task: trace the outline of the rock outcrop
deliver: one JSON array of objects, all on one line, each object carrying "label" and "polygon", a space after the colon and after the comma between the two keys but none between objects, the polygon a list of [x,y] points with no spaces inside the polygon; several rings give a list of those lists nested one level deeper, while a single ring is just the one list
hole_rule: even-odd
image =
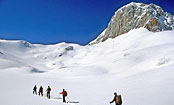
[{"label": "rock outcrop", "polygon": [[172,30],[174,27],[174,16],[166,12],[164,12],[162,8],[154,4],[149,4],[149,5],[141,3],[135,3],[133,2],[129,4],[122,7],[118,10],[116,11],[114,16],[111,19],[109,23],[107,28],[93,41],[89,43],[89,45],[94,44],[105,41],[109,38],[114,38],[118,36],[128,32],[132,29],[136,29],[142,27],[147,28],[149,31],[156,32],[168,30]]}]

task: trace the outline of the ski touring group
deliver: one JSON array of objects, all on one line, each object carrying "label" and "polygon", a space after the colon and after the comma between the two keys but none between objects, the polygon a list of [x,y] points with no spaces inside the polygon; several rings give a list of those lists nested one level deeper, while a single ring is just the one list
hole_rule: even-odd
[{"label": "ski touring group", "polygon": [[[111,102],[110,100],[110,104],[114,102],[115,104],[116,105],[122,105],[122,100],[121,95],[117,95],[116,91],[115,93],[114,91],[114,98],[113,98]],[[62,94],[63,99],[63,103],[66,103],[66,98],[68,94],[66,90],[64,88],[63,91],[58,94]],[[50,99],[50,95],[51,89],[49,85],[46,90],[47,94],[47,98]],[[43,96],[43,88],[44,87],[40,86],[38,93],[39,96]],[[33,94],[36,94],[37,96],[37,86],[35,85],[33,89]]]},{"label": "ski touring group", "polygon": [[[67,95],[68,94],[66,90],[64,88],[63,91],[58,94],[62,94],[63,98],[63,102],[66,103],[66,99],[65,98]],[[50,98],[51,94],[50,96],[51,91],[51,87],[49,85],[46,90],[47,95],[46,95],[49,100]],[[43,88],[44,87],[40,86],[38,93],[39,96],[43,96]],[[37,96],[37,86],[35,85],[33,89],[33,94],[36,94]]]}]

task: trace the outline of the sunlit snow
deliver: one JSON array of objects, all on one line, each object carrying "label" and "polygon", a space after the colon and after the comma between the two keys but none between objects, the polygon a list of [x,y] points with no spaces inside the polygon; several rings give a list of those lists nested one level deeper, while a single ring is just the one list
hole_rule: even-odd
[{"label": "sunlit snow", "polygon": [[[62,89],[66,89],[68,93],[67,101],[81,102],[79,103],[67,103],[70,105],[109,105],[113,97],[113,93],[116,92],[122,95],[123,101],[123,105],[173,105],[174,103],[173,99],[174,95],[174,43],[174,31],[155,32],[150,32],[143,28],[132,30],[128,33],[101,43],[89,46],[81,46],[77,44],[61,43],[53,45],[45,45],[33,44],[23,41],[14,41],[0,40],[0,84],[1,82],[0,91],[0,105],[63,105],[61,97],[59,93]],[[44,89],[44,95],[46,95],[45,91],[48,85],[52,88],[51,95],[51,100],[44,97],[40,97],[32,94],[32,90],[35,84],[39,87],[41,84]]]}]

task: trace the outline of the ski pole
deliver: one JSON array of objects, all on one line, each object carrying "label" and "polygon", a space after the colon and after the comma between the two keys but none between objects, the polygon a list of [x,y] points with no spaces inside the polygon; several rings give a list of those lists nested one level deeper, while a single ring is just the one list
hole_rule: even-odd
[{"label": "ski pole", "polygon": [[68,96],[67,97],[67,98],[69,101],[70,102],[71,102]]}]

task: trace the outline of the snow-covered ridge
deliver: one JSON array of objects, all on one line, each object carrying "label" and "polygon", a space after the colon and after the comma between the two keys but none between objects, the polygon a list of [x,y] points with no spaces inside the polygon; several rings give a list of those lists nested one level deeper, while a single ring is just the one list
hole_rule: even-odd
[{"label": "snow-covered ridge", "polygon": [[26,41],[20,40],[0,40],[0,59],[1,63],[0,65],[0,69],[5,69],[9,68],[22,67],[26,68],[29,72],[39,73],[43,73],[47,71],[50,71],[50,69],[58,68],[62,68],[66,67],[66,66],[63,61],[68,61],[66,60],[71,59],[76,55],[74,54],[79,53],[80,50],[77,51],[76,48],[81,48],[81,49],[82,51],[85,47],[83,48],[82,49],[80,45],[76,44],[74,44],[66,43],[64,42],[53,45],[46,45],[36,44],[32,44]]},{"label": "snow-covered ridge", "polygon": [[149,4],[138,3],[132,2],[122,7],[116,11],[114,15],[111,19],[109,23],[107,28],[93,41],[89,43],[90,45],[93,44],[105,41],[106,40],[109,38],[114,38],[118,36],[128,32],[132,29],[136,29],[142,27],[147,28],[149,31],[156,32],[162,31],[171,30],[174,28],[174,15],[173,17],[170,13],[164,12],[162,8],[154,4]]},{"label": "snow-covered ridge", "polygon": [[[91,46],[81,46],[77,44],[72,44],[64,43],[64,42],[53,45],[46,45],[32,44],[28,42],[24,41],[16,41],[0,40],[0,59],[2,64],[7,64],[6,66],[4,65],[0,66],[0,69],[5,69],[9,68],[8,63],[10,66],[10,68],[17,67],[27,67],[31,72],[33,71],[40,72],[38,71],[44,72],[48,72],[52,70],[57,70],[65,68],[68,68],[81,65],[94,65],[100,63],[97,61],[100,61],[105,64],[106,62],[102,59],[107,59],[110,61],[114,61],[112,57],[113,56],[121,56],[118,54],[124,55],[126,56],[130,54],[129,52],[134,52],[151,47],[155,46],[159,46],[165,44],[172,44],[174,40],[172,35],[173,31],[160,32],[156,33],[151,32],[143,28],[139,28],[141,29],[134,29],[127,33],[114,39],[109,39],[106,41],[102,43]],[[114,52],[118,52],[119,53],[114,53]],[[105,32],[104,30],[103,35]]]}]

